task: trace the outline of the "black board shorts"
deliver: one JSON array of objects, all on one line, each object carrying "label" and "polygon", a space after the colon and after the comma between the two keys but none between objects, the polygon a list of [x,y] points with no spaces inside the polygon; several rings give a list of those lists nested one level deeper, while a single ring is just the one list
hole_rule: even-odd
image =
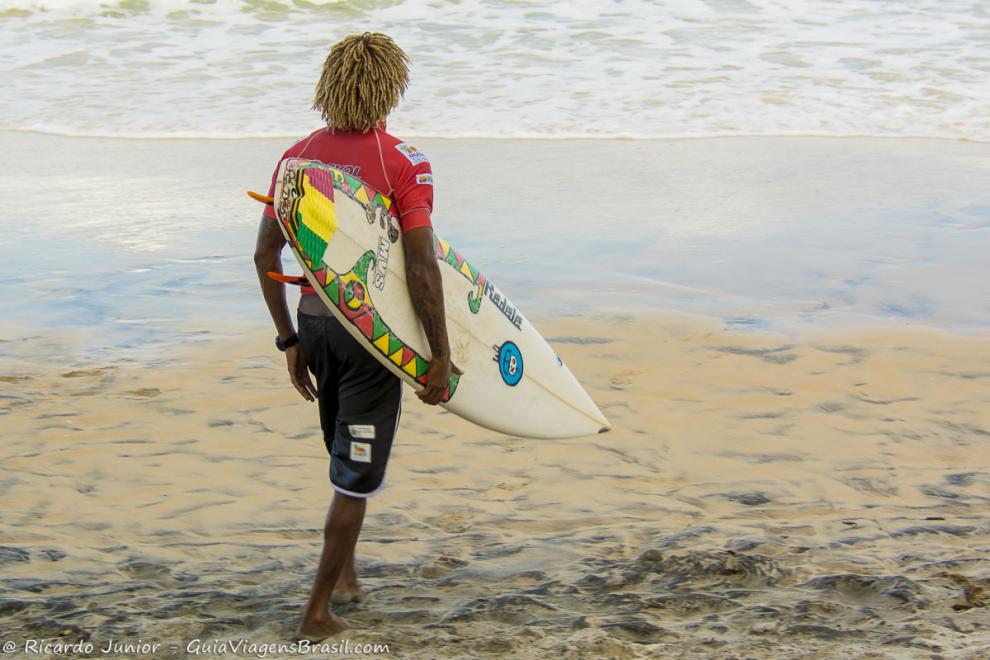
[{"label": "black board shorts", "polygon": [[368,498],[384,487],[386,467],[401,412],[402,381],[370,355],[344,328],[333,316],[314,316],[298,313],[298,333],[303,354],[316,382],[320,420],[326,447],[330,455],[330,482],[336,491],[355,497]]}]

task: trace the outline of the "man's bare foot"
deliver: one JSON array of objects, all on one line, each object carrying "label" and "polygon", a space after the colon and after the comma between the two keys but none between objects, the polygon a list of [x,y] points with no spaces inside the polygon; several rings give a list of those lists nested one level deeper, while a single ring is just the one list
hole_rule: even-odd
[{"label": "man's bare foot", "polygon": [[345,620],[331,612],[327,612],[325,617],[317,619],[304,617],[297,629],[296,634],[299,639],[306,639],[312,642],[318,642],[338,634],[350,628],[349,624]]},{"label": "man's bare foot", "polygon": [[331,603],[339,605],[364,602],[366,594],[355,576],[350,576],[346,579],[341,575],[331,596]]}]

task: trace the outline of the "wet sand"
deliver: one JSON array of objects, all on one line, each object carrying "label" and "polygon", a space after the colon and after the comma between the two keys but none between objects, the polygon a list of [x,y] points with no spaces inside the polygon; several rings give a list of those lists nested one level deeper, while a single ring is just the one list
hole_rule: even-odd
[{"label": "wet sand", "polygon": [[[990,651],[987,611],[990,475],[990,310],[977,284],[987,279],[987,144],[934,140],[737,138],[639,141],[422,140],[438,175],[436,226],[528,311],[615,425],[606,436],[549,442],[499,436],[408,398],[385,492],[373,500],[358,556],[369,602],[340,612],[356,626],[350,640],[385,643],[400,657],[985,657]],[[6,312],[0,320],[0,627],[3,639],[137,640],[184,644],[194,639],[285,641],[292,632],[315,566],[329,490],[316,410],[290,389],[259,298],[250,256],[259,212],[242,191],[263,188],[284,140],[102,140],[0,132],[0,145],[17,165],[0,172],[9,199],[0,218],[0,289]],[[498,205],[477,190],[504,191]]]},{"label": "wet sand", "polygon": [[[776,329],[802,325],[840,327],[884,320],[894,325],[927,325],[958,332],[985,333],[990,324],[990,309],[979,283],[990,280],[990,143],[917,139],[760,137],[682,140],[415,140],[430,156],[436,182],[435,227],[525,311],[588,315],[668,310],[722,318],[740,325]],[[19,323],[29,336],[70,328],[91,334],[90,346],[166,351],[191,339],[190,326],[213,330],[263,319],[251,257],[261,208],[243,192],[267,189],[274,164],[292,140],[123,140],[61,137],[0,131],[0,148],[13,166],[0,168],[0,188],[7,194],[0,218],[0,288],[7,311],[0,323]]]},{"label": "wet sand", "polygon": [[[398,657],[811,657],[985,657],[990,651],[988,605],[990,538],[990,340],[916,329],[819,330],[788,336],[687,316],[537,318],[538,325],[615,425],[608,435],[560,441],[536,441],[500,436],[418,403],[409,393],[385,491],[373,500],[357,553],[369,600],[340,611],[355,627],[351,641],[387,643]],[[138,639],[184,644],[193,639],[288,640],[306,594],[321,542],[320,526],[330,496],[316,410],[290,388],[266,326],[239,326],[229,340],[209,339],[150,361],[96,360],[79,352],[74,337],[51,334],[33,343],[4,342],[0,382],[0,627],[4,638]]]}]

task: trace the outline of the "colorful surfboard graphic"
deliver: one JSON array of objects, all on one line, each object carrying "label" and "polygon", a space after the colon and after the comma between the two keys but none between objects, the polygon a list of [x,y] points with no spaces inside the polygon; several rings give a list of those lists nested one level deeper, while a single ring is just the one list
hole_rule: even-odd
[{"label": "colorful surfboard graphic", "polygon": [[443,238],[435,237],[435,249],[438,260],[447,263],[464,276],[476,288],[468,294],[468,307],[472,313],[477,314],[480,308],[485,290],[487,279],[476,269],[459,253],[455,250]]},{"label": "colorful surfboard graphic", "polygon": [[[344,193],[364,208],[370,222],[390,223],[387,229],[391,232],[394,215],[391,201],[356,178],[321,164],[310,163],[293,170],[287,168],[283,185],[283,198],[279,203],[283,211],[277,214],[287,231],[290,243],[301,257],[331,302],[374,348],[416,382],[425,385],[428,362],[390,329],[375,307],[368,284],[368,271],[376,259],[374,251],[370,250],[363,254],[348,272],[339,274],[325,264],[323,257],[336,229],[336,218],[333,201],[335,192]],[[460,376],[453,373],[442,400],[449,401],[456,391]]]}]

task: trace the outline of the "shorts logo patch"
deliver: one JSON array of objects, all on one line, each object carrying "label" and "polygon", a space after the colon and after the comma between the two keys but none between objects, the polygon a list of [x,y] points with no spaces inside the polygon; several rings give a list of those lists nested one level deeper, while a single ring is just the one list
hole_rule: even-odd
[{"label": "shorts logo patch", "polygon": [[350,460],[357,462],[371,463],[371,444],[352,441],[350,447]]},{"label": "shorts logo patch", "polygon": [[375,432],[375,425],[348,425],[348,431],[353,438],[369,439],[373,439],[376,437]]},{"label": "shorts logo patch", "polygon": [[428,162],[428,157],[414,146],[404,143],[399,143],[395,148],[401,152],[412,164],[419,164],[424,162]]},{"label": "shorts logo patch", "polygon": [[433,178],[431,173],[424,173],[416,175],[416,183],[422,185],[433,185]]}]

